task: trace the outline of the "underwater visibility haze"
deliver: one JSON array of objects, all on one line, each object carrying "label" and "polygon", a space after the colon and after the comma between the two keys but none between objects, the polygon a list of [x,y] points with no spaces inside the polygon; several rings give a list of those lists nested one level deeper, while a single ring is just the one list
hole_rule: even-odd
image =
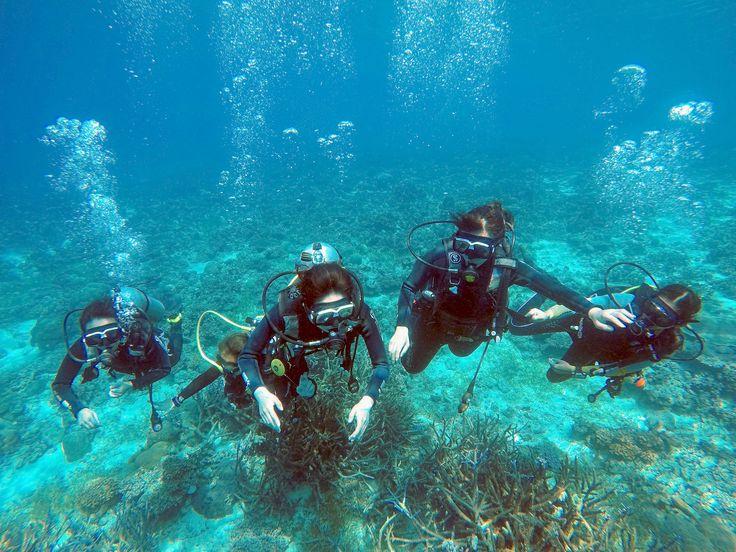
[{"label": "underwater visibility haze", "polygon": [[[4,1],[0,1],[0,419],[0,550],[107,551],[619,550],[736,551],[736,134],[736,3],[720,0],[535,1],[507,0],[215,0]],[[532,312],[521,307],[536,291],[550,298]],[[488,301],[494,317],[476,320],[467,313]],[[598,360],[626,348],[638,362]],[[591,341],[589,358],[574,353]],[[599,324],[627,326],[607,334]]]}]

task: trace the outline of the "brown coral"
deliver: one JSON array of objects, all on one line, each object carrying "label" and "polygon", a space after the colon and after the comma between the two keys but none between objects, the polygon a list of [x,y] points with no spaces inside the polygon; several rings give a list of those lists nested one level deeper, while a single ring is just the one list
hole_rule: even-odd
[{"label": "brown coral", "polygon": [[117,504],[121,498],[121,493],[119,484],[117,480],[110,477],[99,477],[91,480],[86,483],[77,497],[76,503],[78,507],[79,511],[87,515],[101,515]]},{"label": "brown coral", "polygon": [[[335,490],[342,492],[357,481],[395,481],[400,454],[405,456],[415,435],[413,410],[398,397],[404,390],[400,377],[386,384],[383,394],[373,410],[369,427],[362,441],[351,445],[347,440],[352,428],[347,427],[347,413],[360,396],[349,392],[346,387],[347,373],[336,362],[328,363],[320,373],[314,375],[319,387],[319,393],[315,399],[294,398],[284,412],[281,432],[276,435],[267,430],[259,429],[266,437],[253,439],[257,444],[251,450],[264,457],[262,477],[257,490],[243,490],[241,494],[246,497],[254,492],[265,498],[276,497],[278,503],[272,505],[283,509],[283,496],[296,486],[306,484],[320,503],[324,493]],[[370,364],[365,354],[357,358],[355,369],[357,379],[366,381]],[[252,469],[244,464],[251,458],[241,449],[236,470]],[[240,476],[239,481],[254,481],[253,473]]]},{"label": "brown coral", "polygon": [[607,542],[612,536],[615,523],[602,506],[611,494],[600,490],[594,478],[576,466],[564,463],[558,471],[551,473],[541,464],[524,455],[514,444],[513,429],[502,430],[494,423],[482,419],[466,420],[453,425],[444,424],[436,428],[432,445],[424,451],[423,459],[402,491],[385,500],[381,510],[386,516],[377,536],[378,545],[393,550],[398,547],[464,550],[587,550]]},{"label": "brown coral", "polygon": [[616,460],[649,464],[653,463],[660,457],[669,455],[679,444],[671,435],[663,431],[649,431],[629,429],[610,429],[598,426],[592,423],[580,422],[575,425],[575,433],[581,437],[588,446]]}]

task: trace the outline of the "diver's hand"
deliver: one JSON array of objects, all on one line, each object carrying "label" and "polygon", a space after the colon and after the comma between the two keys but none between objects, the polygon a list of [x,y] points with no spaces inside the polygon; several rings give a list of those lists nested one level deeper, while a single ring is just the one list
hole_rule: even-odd
[{"label": "diver's hand", "polygon": [[279,398],[268,390],[264,385],[256,389],[253,394],[258,406],[261,419],[263,423],[276,432],[280,432],[281,423],[275,409],[283,412],[283,406]]},{"label": "diver's hand", "polygon": [[355,420],[356,424],[355,430],[349,437],[349,442],[359,441],[363,436],[368,424],[370,416],[370,411],[374,404],[374,399],[369,396],[363,396],[359,402],[351,409],[348,419],[349,424]]},{"label": "diver's hand", "polygon": [[133,385],[131,381],[119,381],[121,382],[116,382],[110,385],[109,390],[109,396],[113,398],[119,398],[132,389],[133,389]]},{"label": "diver's hand", "polygon": [[77,414],[77,420],[80,426],[86,429],[92,429],[99,428],[101,424],[97,415],[94,411],[89,408],[82,408]]},{"label": "diver's hand", "polygon": [[409,331],[408,327],[404,326],[397,326],[395,332],[391,338],[388,347],[391,360],[397,362],[408,350],[410,346]]},{"label": "diver's hand", "polygon": [[559,374],[566,375],[574,375],[579,372],[577,367],[563,360],[550,358],[548,360],[550,364],[550,369],[555,372]]},{"label": "diver's hand", "polygon": [[605,331],[610,332],[614,331],[615,327],[624,328],[634,320],[634,315],[625,309],[606,309],[604,310],[599,307],[593,307],[588,311],[588,316],[596,328]]},{"label": "diver's hand", "polygon": [[527,316],[533,320],[538,321],[542,321],[546,320],[550,317],[547,312],[537,308],[533,308],[528,311]]},{"label": "diver's hand", "polygon": [[109,369],[111,366],[113,361],[113,357],[112,353],[110,349],[104,349],[100,354],[97,361],[98,368]]}]

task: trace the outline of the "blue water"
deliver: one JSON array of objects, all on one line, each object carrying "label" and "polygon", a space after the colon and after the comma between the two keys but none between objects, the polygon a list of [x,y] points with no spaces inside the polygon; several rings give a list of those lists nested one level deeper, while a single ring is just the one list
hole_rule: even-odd
[{"label": "blue water", "polygon": [[[336,244],[362,280],[387,342],[393,331],[396,297],[412,263],[403,243],[411,225],[498,198],[517,216],[518,241],[537,264],[581,292],[599,289],[605,268],[619,259],[641,262],[666,282],[689,282],[704,298],[699,328],[709,346],[697,362],[664,362],[652,370],[647,388],[590,406],[585,399],[598,382],[551,386],[545,379],[546,359],[565,350],[563,338],[508,338],[494,348],[476,391],[478,413],[516,425],[523,445],[547,447],[591,466],[633,512],[640,550],[655,542],[680,550],[733,550],[736,525],[734,438],[736,291],[734,156],[736,149],[736,3],[711,1],[411,2],[118,0],[74,3],[56,1],[0,2],[0,203],[0,409],[2,444],[0,487],[0,547],[20,546],[23,520],[40,520],[25,542],[26,549],[131,549],[186,550],[382,549],[374,513],[385,489],[357,495],[346,514],[332,541],[311,542],[306,526],[318,526],[320,512],[307,500],[290,512],[263,516],[256,500],[238,500],[212,472],[232,470],[239,434],[190,434],[223,397],[211,392],[199,410],[191,403],[173,433],[155,439],[148,428],[148,401],[141,393],[113,402],[101,381],[77,389],[99,414],[104,427],[88,434],[54,404],[49,387],[65,351],[60,328],[63,315],[118,284],[137,283],[185,312],[185,347],[181,363],[155,390],[161,404],[206,367],[197,354],[193,327],[200,312],[213,308],[240,319],[259,313],[261,288],[271,274],[290,268],[301,246],[316,239]],[[442,352],[424,373],[405,382],[399,366],[393,367],[422,423],[451,418],[479,354],[461,359]],[[142,485],[163,485],[167,460],[195,458],[205,448],[213,463],[189,461],[193,480],[170,512],[147,522],[149,541],[130,536]],[[93,515],[78,506],[102,483],[118,490],[108,506]],[[622,457],[620,440],[653,442],[655,433],[673,443],[653,461],[639,445]],[[206,516],[197,496],[228,507]]]}]

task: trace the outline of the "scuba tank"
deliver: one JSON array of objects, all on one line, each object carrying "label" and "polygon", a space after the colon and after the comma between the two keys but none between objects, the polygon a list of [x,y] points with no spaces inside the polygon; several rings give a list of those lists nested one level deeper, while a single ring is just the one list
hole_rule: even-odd
[{"label": "scuba tank", "polygon": [[133,306],[140,311],[144,313],[150,322],[155,325],[161,322],[165,316],[165,308],[162,302],[137,288],[129,286],[122,286],[113,290],[113,296],[116,307],[121,306]]}]

